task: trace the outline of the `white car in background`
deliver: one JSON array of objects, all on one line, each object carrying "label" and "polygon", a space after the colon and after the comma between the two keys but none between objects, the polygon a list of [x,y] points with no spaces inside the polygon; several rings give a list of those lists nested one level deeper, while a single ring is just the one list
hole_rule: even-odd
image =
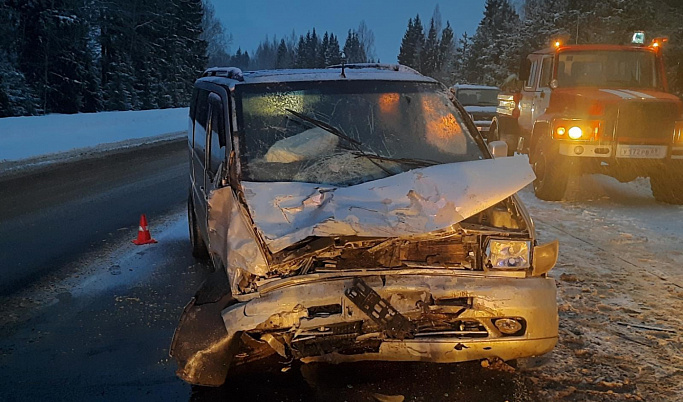
[{"label": "white car in background", "polygon": [[477,85],[457,84],[451,87],[460,103],[464,106],[465,110],[469,113],[478,129],[486,139],[490,128],[492,119],[496,114],[496,109],[498,105],[498,101],[497,96],[501,91],[498,87]]}]

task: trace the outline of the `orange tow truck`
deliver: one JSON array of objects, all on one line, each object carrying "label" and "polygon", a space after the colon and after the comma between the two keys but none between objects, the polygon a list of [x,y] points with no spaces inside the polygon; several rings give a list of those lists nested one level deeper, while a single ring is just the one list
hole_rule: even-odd
[{"label": "orange tow truck", "polygon": [[529,54],[525,68],[519,73],[524,87],[515,93],[499,95],[499,105],[491,126],[490,139],[506,141],[509,150],[527,153],[536,175],[534,190],[537,197],[544,200],[554,201],[563,199],[569,177],[577,174],[600,173],[614,177],[622,182],[628,182],[640,177],[649,177],[653,194],[658,201],[683,205],[683,102],[668,91],[661,49],[667,39],[658,37],[649,45],[644,44],[642,33],[636,33],[632,45],[564,45],[558,41],[549,48]]}]

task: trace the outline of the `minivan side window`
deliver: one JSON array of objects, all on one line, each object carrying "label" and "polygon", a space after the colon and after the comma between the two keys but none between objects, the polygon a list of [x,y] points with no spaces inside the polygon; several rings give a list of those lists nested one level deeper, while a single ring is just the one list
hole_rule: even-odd
[{"label": "minivan side window", "polygon": [[226,140],[224,116],[223,115],[224,111],[223,104],[220,97],[213,93],[209,96],[209,100],[211,111],[211,116],[209,148],[207,166],[207,168],[211,177],[215,176],[221,163],[225,158],[225,148]]},{"label": "minivan side window", "polygon": [[199,159],[203,161],[205,159],[206,139],[206,132],[208,124],[209,110],[209,92],[204,90],[199,90],[196,107],[195,118],[194,141],[194,149]]}]

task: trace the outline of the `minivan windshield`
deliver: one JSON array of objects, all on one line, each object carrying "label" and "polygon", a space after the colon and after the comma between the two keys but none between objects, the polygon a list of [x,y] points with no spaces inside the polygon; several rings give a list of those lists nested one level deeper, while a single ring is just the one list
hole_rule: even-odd
[{"label": "minivan windshield", "polygon": [[656,88],[658,84],[654,54],[649,51],[638,50],[634,51],[614,51],[567,51],[559,54],[557,74],[558,83],[560,87],[578,87],[585,86],[592,87],[635,88]]},{"label": "minivan windshield", "polygon": [[337,185],[352,185],[394,175],[414,168],[439,164],[482,159],[483,154],[466,127],[458,110],[437,84],[378,81],[330,81],[324,82],[295,82],[242,86],[237,95],[238,123],[240,127],[240,154],[243,180],[267,182],[304,182]]},{"label": "minivan windshield", "polygon": [[498,106],[498,101],[497,97],[500,91],[497,89],[459,89],[457,92],[457,100],[464,106]]}]

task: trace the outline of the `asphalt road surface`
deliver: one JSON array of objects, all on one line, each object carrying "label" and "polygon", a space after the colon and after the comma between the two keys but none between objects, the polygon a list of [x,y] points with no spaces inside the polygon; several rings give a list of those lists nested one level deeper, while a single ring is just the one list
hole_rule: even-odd
[{"label": "asphalt road surface", "polygon": [[175,376],[176,363],[168,357],[168,348],[182,308],[198,287],[208,268],[194,262],[189,254],[186,225],[182,210],[165,217],[151,227],[158,244],[141,247],[126,244],[90,258],[87,265],[76,268],[73,275],[60,281],[55,288],[48,286],[19,298],[14,298],[4,307],[16,315],[16,320],[4,324],[0,336],[0,400],[102,400],[283,401],[319,400],[332,401],[376,401],[372,394],[393,395],[417,395],[411,400],[480,400],[485,401],[526,400],[529,393],[523,380],[509,373],[483,369],[478,363],[455,365],[368,363],[353,365],[300,365],[277,358],[241,370],[230,377],[226,385],[220,388],[190,387]]},{"label": "asphalt road surface", "polygon": [[[0,205],[13,207],[12,215],[39,225],[53,218],[49,211],[68,218],[51,224],[50,235],[38,229],[23,236],[34,244],[49,243],[55,246],[2,245],[2,261],[23,261],[19,268],[58,258],[61,264],[36,268],[0,300],[0,401],[47,400],[101,400],[360,401],[442,401],[615,400],[675,400],[681,398],[680,334],[623,329],[623,322],[681,331],[682,287],[678,268],[683,260],[683,249],[675,241],[681,230],[671,217],[681,215],[681,207],[656,204],[644,189],[611,181],[604,183],[602,196],[590,197],[598,189],[580,185],[579,195],[562,204],[537,201],[527,189],[523,196],[537,223],[542,240],[561,239],[561,260],[551,274],[559,283],[561,341],[555,352],[534,362],[541,367],[516,370],[506,366],[483,368],[478,362],[450,365],[369,362],[343,365],[302,365],[276,358],[234,371],[222,388],[190,387],[175,376],[176,363],[168,357],[168,348],[180,313],[205,276],[208,268],[190,257],[184,202],[187,191],[185,145],[133,155],[79,169],[79,183],[89,183],[87,195],[78,191],[79,186],[63,176],[36,178],[16,185],[31,186],[40,182],[70,190],[45,190],[42,196],[27,201],[19,190],[12,193],[13,201],[0,201]],[[132,245],[141,211],[150,216],[150,230],[159,243],[145,246]],[[2,212],[2,240],[9,233],[6,210]],[[74,216],[67,213],[69,202],[78,207]],[[650,302],[648,291],[657,293],[657,304]],[[99,179],[94,169],[102,167],[105,176]],[[608,330],[624,335],[620,337],[600,332]],[[81,240],[64,239],[74,233]],[[31,236],[43,236],[40,242]]]},{"label": "asphalt road surface", "polygon": [[185,198],[188,190],[186,141],[178,140],[160,145],[140,147],[131,152],[109,153],[101,157],[44,168],[31,175],[0,179],[0,282],[0,295],[9,293],[32,282],[48,272],[54,272],[83,253],[97,248],[104,242],[113,240],[118,229],[137,227],[141,212],[151,218],[166,213]]}]

